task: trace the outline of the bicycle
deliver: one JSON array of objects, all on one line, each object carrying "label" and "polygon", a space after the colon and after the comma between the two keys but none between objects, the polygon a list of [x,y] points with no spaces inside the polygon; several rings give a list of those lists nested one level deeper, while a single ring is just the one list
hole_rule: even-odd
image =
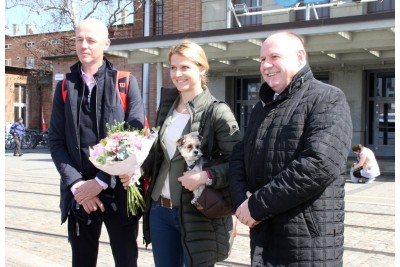
[{"label": "bicycle", "polygon": [[32,148],[36,148],[38,144],[46,148],[48,148],[48,130],[40,132],[36,131],[34,133],[35,140],[32,146]]},{"label": "bicycle", "polygon": [[21,148],[27,148],[29,149],[34,148],[36,142],[36,135],[34,130],[26,130],[26,134],[24,135],[22,139],[22,143]]},{"label": "bicycle", "polygon": [[5,149],[9,150],[13,150],[14,149],[16,145],[15,140],[12,134],[7,133],[6,135],[5,142]]}]

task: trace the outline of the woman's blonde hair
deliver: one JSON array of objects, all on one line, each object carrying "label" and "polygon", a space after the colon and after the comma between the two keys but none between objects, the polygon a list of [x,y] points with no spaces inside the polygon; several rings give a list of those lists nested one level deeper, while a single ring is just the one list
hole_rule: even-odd
[{"label": "woman's blonde hair", "polygon": [[201,86],[203,90],[207,89],[207,75],[209,68],[208,60],[206,55],[203,49],[197,44],[193,42],[188,40],[184,40],[179,44],[171,48],[168,55],[168,60],[170,64],[172,55],[177,54],[186,58],[187,58],[197,65],[203,67],[205,71],[205,74],[201,75]]}]

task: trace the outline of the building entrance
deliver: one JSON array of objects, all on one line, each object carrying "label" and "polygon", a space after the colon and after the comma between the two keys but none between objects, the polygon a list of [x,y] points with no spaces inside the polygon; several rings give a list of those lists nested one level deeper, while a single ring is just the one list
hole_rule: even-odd
[{"label": "building entrance", "polygon": [[246,129],[251,113],[253,107],[259,100],[259,90],[261,85],[261,81],[260,77],[236,77],[235,80],[236,86],[235,84],[236,92],[236,101],[235,114],[238,121],[242,137]]},{"label": "building entrance", "polygon": [[377,156],[388,157],[395,157],[395,76],[394,71],[389,71],[385,72],[379,71],[381,72],[369,72],[367,76],[368,78],[367,97],[368,109],[367,113],[366,134],[367,147],[371,148]]}]

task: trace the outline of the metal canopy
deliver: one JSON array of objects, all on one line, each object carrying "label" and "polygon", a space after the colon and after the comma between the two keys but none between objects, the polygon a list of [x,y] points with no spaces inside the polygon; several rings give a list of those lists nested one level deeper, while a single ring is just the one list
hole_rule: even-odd
[{"label": "metal canopy", "polygon": [[210,63],[210,73],[220,73],[227,75],[240,72],[244,73],[258,71],[259,67],[258,61],[261,44],[266,37],[278,31],[291,31],[299,35],[304,40],[308,54],[310,64],[313,68],[326,69],[334,67],[380,65],[390,64],[394,65],[395,59],[395,19],[394,12],[318,20],[284,23],[198,32],[113,40],[107,53],[128,58],[128,63],[163,63],[164,67],[168,65],[167,56],[170,47],[185,39],[189,39],[201,45],[205,51]]}]

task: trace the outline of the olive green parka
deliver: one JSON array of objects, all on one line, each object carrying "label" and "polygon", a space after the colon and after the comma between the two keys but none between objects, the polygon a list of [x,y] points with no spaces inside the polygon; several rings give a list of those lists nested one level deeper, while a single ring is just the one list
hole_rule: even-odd
[{"label": "olive green parka", "polygon": [[[229,256],[233,241],[233,225],[232,216],[216,219],[209,219],[202,215],[190,202],[193,197],[192,192],[182,187],[180,196],[171,196],[172,203],[179,206],[182,237],[182,245],[190,266],[208,266],[225,259]],[[169,160],[166,151],[160,143],[173,110],[179,102],[180,96],[176,88],[170,89],[163,87],[161,97],[160,106],[157,113],[156,125],[160,127],[158,139],[148,157],[143,165],[144,177],[152,176],[145,198],[146,208],[143,217],[143,233],[146,246],[151,243],[151,236],[149,224],[150,219],[151,195],[157,179],[162,179],[159,174],[160,166],[164,160]],[[213,184],[211,186],[215,188],[221,188],[228,185],[229,160],[233,147],[241,138],[238,124],[229,106],[220,102],[216,107],[213,126],[215,135],[212,155],[217,155],[223,159],[222,163],[209,168],[212,175]],[[186,104],[190,114],[190,127],[186,127],[183,134],[197,131],[203,113],[206,106],[216,100],[207,89]],[[173,160],[169,161],[169,173],[170,179],[176,179],[182,175],[186,168],[184,159],[180,155]],[[208,133],[210,124],[206,123],[204,133]],[[203,145],[203,154],[208,154],[207,147]],[[203,144],[207,144],[207,136],[203,136]],[[179,203],[174,203],[174,199],[178,199]]]}]

